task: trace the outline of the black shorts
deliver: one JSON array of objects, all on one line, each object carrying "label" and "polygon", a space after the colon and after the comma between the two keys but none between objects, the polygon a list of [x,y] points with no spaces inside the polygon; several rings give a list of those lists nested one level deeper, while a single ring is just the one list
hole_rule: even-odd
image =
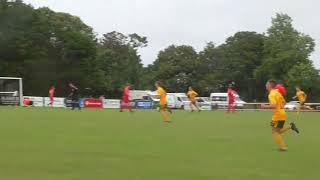
[{"label": "black shorts", "polygon": [[285,121],[272,121],[271,123],[271,127],[276,128],[282,129],[284,127]]}]

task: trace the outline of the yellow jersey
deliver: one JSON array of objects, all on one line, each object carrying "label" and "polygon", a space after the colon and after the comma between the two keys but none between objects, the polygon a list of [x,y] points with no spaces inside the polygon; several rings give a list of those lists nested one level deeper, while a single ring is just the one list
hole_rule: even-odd
[{"label": "yellow jersey", "polygon": [[160,99],[160,105],[166,105],[167,103],[166,92],[162,87],[158,87],[157,92]]},{"label": "yellow jersey", "polygon": [[195,102],[196,100],[197,95],[198,97],[198,93],[192,90],[193,91],[188,91],[187,96],[189,97],[190,101]]},{"label": "yellow jersey", "polygon": [[300,90],[301,91],[297,91],[296,94],[296,96],[300,103],[304,103],[305,101],[305,96],[306,96],[304,92]]},{"label": "yellow jersey", "polygon": [[271,105],[275,105],[276,106],[274,110],[273,109],[273,114],[272,121],[276,122],[279,121],[285,121],[287,117],[286,118],[286,113],[284,109],[285,101],[285,100],[281,94],[280,94],[278,90],[273,89],[273,90],[270,91],[268,98]]}]

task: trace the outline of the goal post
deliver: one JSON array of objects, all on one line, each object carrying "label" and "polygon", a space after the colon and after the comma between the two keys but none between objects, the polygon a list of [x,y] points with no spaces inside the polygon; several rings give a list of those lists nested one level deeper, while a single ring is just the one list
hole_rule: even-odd
[{"label": "goal post", "polygon": [[18,105],[23,106],[23,82],[22,78],[14,77],[0,77],[0,105]]}]

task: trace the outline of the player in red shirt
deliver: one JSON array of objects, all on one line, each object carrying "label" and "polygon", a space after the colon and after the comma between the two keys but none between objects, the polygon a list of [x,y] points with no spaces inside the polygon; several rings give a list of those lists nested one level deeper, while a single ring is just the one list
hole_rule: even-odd
[{"label": "player in red shirt", "polygon": [[124,87],[123,91],[123,95],[122,100],[120,106],[120,112],[123,112],[123,110],[125,107],[129,109],[130,112],[133,112],[132,109],[129,98],[130,86],[131,88],[130,84],[128,84]]},{"label": "player in red shirt", "polygon": [[53,86],[52,86],[49,91],[49,97],[50,101],[48,105],[53,106],[54,100],[55,91],[55,87]]},{"label": "player in red shirt", "polygon": [[228,97],[228,109],[227,111],[228,113],[235,112],[235,97],[238,93],[234,90],[232,89],[232,85],[229,85],[228,92],[227,91]]}]

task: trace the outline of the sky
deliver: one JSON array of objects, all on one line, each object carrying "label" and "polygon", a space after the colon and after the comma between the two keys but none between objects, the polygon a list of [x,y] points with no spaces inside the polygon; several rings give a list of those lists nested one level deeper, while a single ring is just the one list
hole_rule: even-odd
[{"label": "sky", "polygon": [[143,36],[147,36],[149,42],[148,47],[144,48],[139,51],[144,65],[150,64],[156,59],[158,52],[173,44],[178,45],[192,45],[197,51],[201,51],[207,42],[213,42],[218,45],[224,42],[226,38],[231,36],[240,31],[255,31],[261,33],[265,32],[271,24],[271,19],[277,13],[286,13],[293,18],[295,28],[299,31],[310,36],[315,39],[316,45],[315,51],[310,57],[314,62],[316,68],[320,69],[320,23],[318,17],[320,17],[320,1],[316,0],[23,0],[27,3],[31,3],[36,8],[45,6],[59,12],[66,12],[79,17],[88,25],[92,27],[97,34],[101,35],[113,31],[117,31],[125,34],[136,33]]}]

